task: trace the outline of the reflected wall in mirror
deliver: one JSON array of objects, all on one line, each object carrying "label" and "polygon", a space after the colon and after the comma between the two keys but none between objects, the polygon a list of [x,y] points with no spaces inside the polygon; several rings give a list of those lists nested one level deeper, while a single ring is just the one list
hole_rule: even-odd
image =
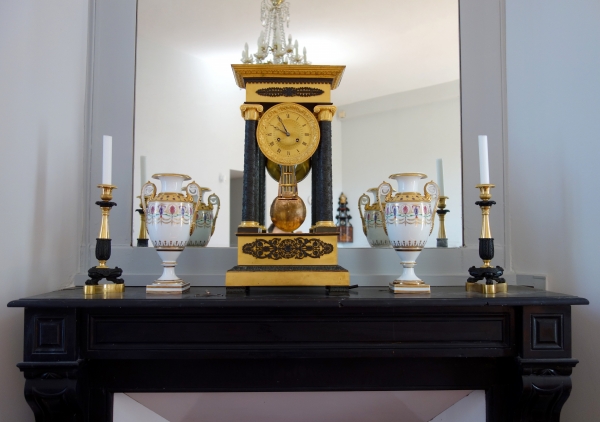
[{"label": "reflected wall in mirror", "polygon": [[[462,246],[462,203],[458,0],[387,0],[371,3],[354,0],[297,0],[290,2],[291,20],[286,32],[307,49],[309,60],[314,64],[347,65],[341,84],[331,95],[339,111],[333,122],[333,191],[334,211],[341,191],[347,195],[354,228],[354,242],[341,247],[369,247],[359,216],[357,200],[368,189],[377,186],[391,174],[403,172],[423,172],[436,181],[436,159],[443,159],[445,195],[449,197],[447,204],[446,231],[450,248]],[[142,184],[154,173],[174,172],[188,174],[200,185],[211,189],[224,199],[239,190],[239,178],[243,168],[244,123],[239,110],[246,94],[236,86],[230,64],[239,63],[245,41],[253,53],[262,27],[259,19],[260,0],[240,2],[210,2],[206,0],[138,0],[136,78],[134,191],[137,196]],[[235,238],[231,233],[240,221],[239,205],[223,199],[219,219],[209,247],[234,246]],[[299,194],[308,205],[310,198],[310,174],[299,186]],[[267,209],[276,195],[277,182],[271,179],[267,185]],[[132,237],[134,246],[138,235],[139,215],[132,211],[134,220]],[[436,247],[437,222],[426,247]],[[300,231],[307,231],[312,216],[308,215]]]}]

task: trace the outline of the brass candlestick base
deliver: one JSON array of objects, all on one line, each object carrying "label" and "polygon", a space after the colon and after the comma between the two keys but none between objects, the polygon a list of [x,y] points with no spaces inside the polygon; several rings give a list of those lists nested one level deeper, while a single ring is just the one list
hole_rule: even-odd
[{"label": "brass candlestick base", "polygon": [[[95,203],[100,206],[102,213],[102,217],[100,230],[96,245],[95,255],[98,260],[98,265],[89,269],[88,272],[89,279],[85,282],[84,291],[85,295],[112,293],[119,293],[124,291],[124,280],[119,278],[122,274],[122,269],[117,267],[113,268],[108,267],[106,263],[110,257],[111,253],[111,241],[109,233],[109,228],[108,219],[111,208],[117,205],[115,202],[111,202],[112,196],[112,190],[117,187],[112,185],[101,184],[97,186],[102,189],[101,200]],[[104,278],[115,284],[97,284]]]},{"label": "brass candlestick base", "polygon": [[[482,213],[482,228],[479,240],[479,253],[484,265],[481,267],[474,267],[469,268],[469,277],[466,284],[467,291],[489,294],[502,293],[507,292],[507,286],[505,281],[502,277],[504,269],[500,266],[492,267],[491,264],[494,254],[494,245],[489,223],[489,217],[491,206],[497,203],[491,200],[491,194],[490,189],[496,186],[492,184],[480,184],[475,187],[480,188],[480,195],[481,201],[477,201],[476,205],[480,206]],[[478,282],[485,278],[485,284]]]},{"label": "brass candlestick base", "polygon": [[437,247],[448,247],[448,241],[447,236],[445,230],[445,216],[450,210],[445,210],[446,204],[446,200],[450,198],[446,196],[440,196],[438,203],[438,208],[437,212],[439,221],[439,227],[437,239]]}]

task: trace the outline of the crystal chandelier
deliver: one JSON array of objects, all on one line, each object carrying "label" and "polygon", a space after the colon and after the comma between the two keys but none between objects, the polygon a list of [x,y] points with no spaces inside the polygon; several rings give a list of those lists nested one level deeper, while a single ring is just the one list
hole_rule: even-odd
[{"label": "crystal chandelier", "polygon": [[289,29],[289,22],[290,18],[289,9],[289,4],[282,0],[262,0],[261,7],[261,22],[264,29],[261,32],[258,41],[258,48],[256,54],[250,54],[248,50],[248,43],[246,43],[242,54],[241,62],[245,64],[260,64],[264,63],[273,64],[312,64],[307,59],[306,47],[304,47],[302,56],[298,52],[298,41],[292,42],[292,36],[289,35],[286,42],[284,23]]}]

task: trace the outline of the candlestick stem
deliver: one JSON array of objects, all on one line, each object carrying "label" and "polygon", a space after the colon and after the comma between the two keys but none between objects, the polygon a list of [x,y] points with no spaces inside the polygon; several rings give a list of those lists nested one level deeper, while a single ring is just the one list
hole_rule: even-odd
[{"label": "candlestick stem", "polygon": [[491,206],[496,204],[496,202],[490,200],[492,196],[490,190],[492,188],[496,186],[492,184],[480,184],[475,186],[480,189],[480,195],[481,201],[477,201],[475,205],[479,205],[482,211],[482,226],[480,236],[480,238],[487,239],[492,239],[489,218]]},{"label": "candlestick stem", "polygon": [[137,241],[137,247],[148,247],[148,238],[149,240],[146,224],[145,209],[144,211],[143,206],[141,200],[141,196],[137,196],[137,198],[140,198],[140,202],[139,207],[141,208],[136,209],[140,216],[140,227],[138,236]]}]

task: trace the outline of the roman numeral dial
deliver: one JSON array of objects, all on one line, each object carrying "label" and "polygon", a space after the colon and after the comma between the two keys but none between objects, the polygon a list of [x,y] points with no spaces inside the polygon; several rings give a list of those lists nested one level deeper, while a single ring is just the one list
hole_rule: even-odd
[{"label": "roman numeral dial", "polygon": [[273,162],[282,165],[294,165],[302,163],[310,158],[315,152],[320,140],[320,132],[318,122],[313,113],[303,106],[293,103],[282,103],[274,106],[265,112],[258,122],[257,133],[257,142],[264,155]]}]

